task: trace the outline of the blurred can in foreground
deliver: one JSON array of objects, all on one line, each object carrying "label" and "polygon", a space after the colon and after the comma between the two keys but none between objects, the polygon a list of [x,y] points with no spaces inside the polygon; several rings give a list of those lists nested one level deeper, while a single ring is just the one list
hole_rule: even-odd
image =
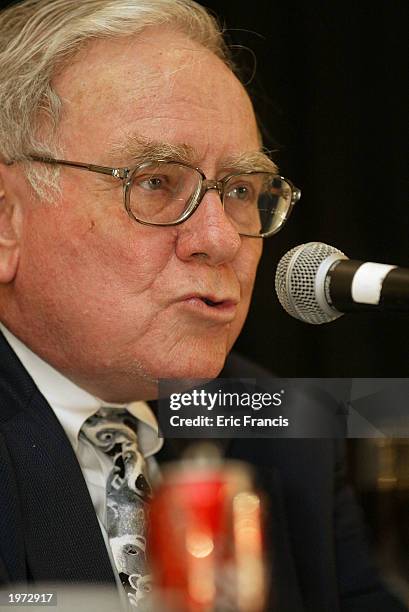
[{"label": "blurred can in foreground", "polygon": [[262,521],[262,497],[254,491],[251,470],[247,465],[236,462],[202,461],[197,459],[187,460],[165,470],[163,481],[155,495],[151,510],[150,551],[156,594],[161,610],[168,612],[261,612],[264,607],[267,574],[264,557]]}]

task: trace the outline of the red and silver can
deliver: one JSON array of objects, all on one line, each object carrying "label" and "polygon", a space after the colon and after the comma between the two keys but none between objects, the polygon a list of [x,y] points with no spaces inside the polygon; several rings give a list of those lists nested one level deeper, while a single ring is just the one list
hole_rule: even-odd
[{"label": "red and silver can", "polygon": [[155,494],[151,509],[150,552],[156,595],[161,609],[170,612],[261,612],[264,607],[266,588],[266,569],[264,559],[262,528],[262,499],[254,490],[251,471],[247,464],[195,459],[182,462],[165,470],[162,483]]}]

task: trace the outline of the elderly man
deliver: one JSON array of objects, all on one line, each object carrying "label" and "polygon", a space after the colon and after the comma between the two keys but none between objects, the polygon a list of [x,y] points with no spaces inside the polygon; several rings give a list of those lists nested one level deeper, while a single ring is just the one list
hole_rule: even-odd
[{"label": "elderly man", "polygon": [[[146,401],[156,398],[158,378],[217,377],[225,365],[225,376],[256,376],[257,368],[235,357],[227,357],[246,318],[263,240],[280,229],[300,194],[289,181],[278,177],[274,163],[262,152],[252,103],[230,66],[219,29],[205,10],[190,0],[53,0],[26,0],[0,13],[0,460],[0,584],[58,582],[122,583],[135,603],[135,573],[116,549],[121,520],[116,493],[132,505],[138,496],[139,540],[143,540],[144,505],[150,494],[149,481],[161,458],[155,418]],[[232,444],[228,454],[257,464],[273,503],[276,598],[280,611],[397,610],[404,609],[382,589],[367,559],[352,499],[342,483],[342,463],[332,442],[282,441],[272,444],[249,441]],[[128,458],[139,475],[128,488],[122,473]]]}]

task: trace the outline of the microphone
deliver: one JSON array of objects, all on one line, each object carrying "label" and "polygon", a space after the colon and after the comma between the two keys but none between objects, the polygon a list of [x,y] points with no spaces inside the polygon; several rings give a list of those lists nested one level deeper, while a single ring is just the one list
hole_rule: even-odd
[{"label": "microphone", "polygon": [[313,324],[320,324],[332,321],[347,312],[380,311],[409,312],[409,269],[392,265],[351,260],[343,253],[334,247],[318,242],[310,242],[295,247],[284,255],[278,264],[275,279],[275,285],[278,298],[284,309],[292,316],[302,321]]}]

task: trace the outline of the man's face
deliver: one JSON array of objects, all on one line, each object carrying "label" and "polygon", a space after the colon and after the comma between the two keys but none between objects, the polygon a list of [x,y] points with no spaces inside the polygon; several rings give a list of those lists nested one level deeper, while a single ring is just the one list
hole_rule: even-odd
[{"label": "man's face", "polygon": [[[221,370],[226,356],[240,332],[248,310],[255,274],[261,251],[261,240],[239,236],[224,214],[218,194],[209,190],[196,212],[185,223],[172,227],[150,227],[133,222],[122,207],[122,182],[111,177],[68,168],[61,168],[62,199],[53,204],[24,201],[18,270],[14,282],[14,308],[10,328],[38,354],[83,387],[111,402],[152,397],[154,378],[214,377]],[[112,154],[113,143],[126,144],[132,137],[175,145],[188,145],[197,152],[191,162],[201,168],[208,178],[221,178],[229,173],[227,158],[259,150],[258,134],[252,106],[240,83],[217,57],[184,36],[158,27],[138,38],[95,42],[55,79],[54,86],[64,103],[60,131],[65,159],[105,165],[132,166],[132,154],[119,157]],[[204,304],[205,297],[222,303],[214,308]]]}]

